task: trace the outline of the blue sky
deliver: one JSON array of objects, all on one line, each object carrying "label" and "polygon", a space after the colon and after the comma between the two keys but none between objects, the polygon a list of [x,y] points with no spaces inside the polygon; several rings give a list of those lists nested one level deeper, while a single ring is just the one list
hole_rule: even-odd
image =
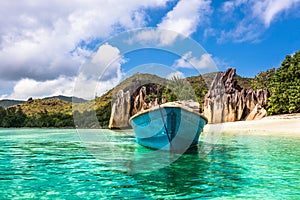
[{"label": "blue sky", "polygon": [[[195,75],[211,71],[225,70],[229,67],[235,67],[239,75],[246,77],[254,77],[258,72],[267,70],[273,67],[277,68],[286,56],[300,50],[300,0],[234,0],[220,1],[198,0],[157,0],[141,1],[133,0],[125,1],[115,0],[107,1],[103,0],[51,1],[25,0],[20,2],[10,1],[0,1],[0,99],[10,98],[21,99],[36,98],[60,94],[70,96],[75,94],[87,98],[92,98],[95,93],[99,95],[110,89],[126,77],[137,72],[146,72],[168,77],[175,74],[184,77]],[[199,46],[192,47],[196,42]]]}]

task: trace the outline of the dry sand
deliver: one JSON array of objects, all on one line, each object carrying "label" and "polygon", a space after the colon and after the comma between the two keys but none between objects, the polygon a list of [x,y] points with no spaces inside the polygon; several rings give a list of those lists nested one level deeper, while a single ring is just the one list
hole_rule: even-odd
[{"label": "dry sand", "polygon": [[204,127],[204,134],[209,134],[216,133],[214,134],[227,133],[235,133],[233,134],[239,133],[244,134],[242,133],[249,134],[274,134],[291,135],[289,134],[300,136],[300,113],[295,114],[291,114],[271,116],[266,117],[260,120],[246,121],[231,122],[216,124],[209,124]]}]

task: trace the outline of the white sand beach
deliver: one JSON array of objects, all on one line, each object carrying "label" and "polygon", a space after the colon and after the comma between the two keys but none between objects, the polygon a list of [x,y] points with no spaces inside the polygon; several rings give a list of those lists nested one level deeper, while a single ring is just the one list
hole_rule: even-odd
[{"label": "white sand beach", "polygon": [[231,122],[216,124],[208,124],[204,127],[203,134],[218,133],[239,133],[263,134],[279,134],[286,135],[290,134],[300,136],[300,112],[295,114],[291,114],[271,116],[266,117],[260,120],[246,121]]}]

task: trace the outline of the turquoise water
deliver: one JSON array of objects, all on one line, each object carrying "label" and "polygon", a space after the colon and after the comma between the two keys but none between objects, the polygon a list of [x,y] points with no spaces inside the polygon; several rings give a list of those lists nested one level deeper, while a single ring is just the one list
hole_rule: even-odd
[{"label": "turquoise water", "polygon": [[[212,150],[207,156],[201,155],[200,148],[183,155],[177,160],[169,165],[157,170],[137,173],[132,169],[141,161],[143,156],[151,151],[136,144],[132,133],[116,132],[105,130],[107,134],[112,135],[104,142],[95,141],[88,144],[82,142],[75,130],[57,129],[0,129],[0,199],[127,199],[241,199],[300,199],[300,136],[274,136],[241,134],[237,135],[222,135]],[[92,130],[86,130],[87,134]]]}]

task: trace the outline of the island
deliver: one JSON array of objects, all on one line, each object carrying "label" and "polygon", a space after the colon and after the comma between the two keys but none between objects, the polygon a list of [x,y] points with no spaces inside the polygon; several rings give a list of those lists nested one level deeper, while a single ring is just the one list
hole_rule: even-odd
[{"label": "island", "polygon": [[[300,94],[300,50],[293,55],[288,55],[277,70],[273,68],[259,73],[253,78],[245,78],[236,74],[236,69],[230,67],[224,72],[218,72],[189,77],[182,79],[174,77],[170,80],[151,74],[136,74],[126,79],[114,88],[101,96],[89,101],[80,98],[59,96],[40,99],[28,98],[28,101],[6,100],[0,100],[0,127],[66,127],[93,128],[97,127],[114,129],[123,128],[130,128],[128,121],[130,117],[142,110],[158,104],[163,99],[168,102],[180,100],[187,100],[198,104],[200,113],[207,117],[209,124],[217,124],[224,123],[221,130],[248,130],[254,132],[258,130],[264,131],[268,130],[292,132],[299,132]],[[73,115],[83,119],[79,124],[74,124]],[[219,125],[206,125],[205,131]],[[87,105],[85,109],[81,109],[83,104]],[[97,124],[93,119],[96,114]]]}]

